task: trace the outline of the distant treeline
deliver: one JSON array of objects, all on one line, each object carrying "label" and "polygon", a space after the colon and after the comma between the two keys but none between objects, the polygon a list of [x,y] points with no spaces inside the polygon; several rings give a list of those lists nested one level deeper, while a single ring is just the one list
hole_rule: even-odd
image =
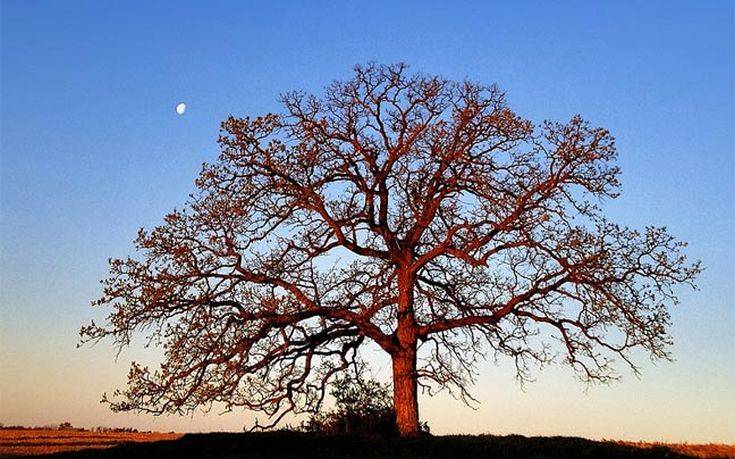
[{"label": "distant treeline", "polygon": [[[11,425],[6,426],[0,422],[0,430],[49,430],[68,431],[85,432],[108,433],[142,433],[138,429],[127,427],[118,427],[96,426],[89,429],[81,427],[75,427],[69,422],[62,422],[64,423],[50,425],[36,426],[31,427],[27,426]],[[150,433],[150,431],[144,431],[143,433]]]}]

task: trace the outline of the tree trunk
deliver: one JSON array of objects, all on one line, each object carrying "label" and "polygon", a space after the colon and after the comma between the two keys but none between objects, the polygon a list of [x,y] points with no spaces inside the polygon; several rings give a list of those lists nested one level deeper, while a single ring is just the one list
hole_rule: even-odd
[{"label": "tree trunk", "polygon": [[416,349],[415,346],[411,349],[402,350],[393,355],[393,375],[394,397],[394,407],[396,415],[396,425],[398,432],[401,437],[410,437],[419,435],[419,421],[417,391],[416,364]]},{"label": "tree trunk", "polygon": [[413,307],[413,279],[411,273],[406,269],[400,269],[397,274],[398,292],[397,304],[398,312],[396,336],[398,347],[392,354],[394,398],[394,408],[396,415],[396,426],[400,437],[410,437],[419,435],[419,421],[417,391],[417,346],[416,325]]}]

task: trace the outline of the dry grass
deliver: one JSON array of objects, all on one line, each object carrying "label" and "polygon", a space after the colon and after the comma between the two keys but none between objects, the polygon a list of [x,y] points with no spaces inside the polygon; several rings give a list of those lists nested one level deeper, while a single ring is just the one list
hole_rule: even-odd
[{"label": "dry grass", "polygon": [[47,454],[66,451],[76,451],[90,448],[94,449],[109,448],[125,443],[153,442],[163,440],[174,440],[180,438],[182,434],[168,433],[137,433],[115,432],[104,433],[84,431],[46,430],[18,430],[2,429],[0,433],[0,455],[34,455]]},{"label": "dry grass", "polygon": [[696,458],[735,458],[735,444],[695,444],[679,443],[681,444],[666,443],[626,442],[616,442],[618,443],[632,446],[640,448],[650,448],[659,446],[666,447],[680,454]]}]

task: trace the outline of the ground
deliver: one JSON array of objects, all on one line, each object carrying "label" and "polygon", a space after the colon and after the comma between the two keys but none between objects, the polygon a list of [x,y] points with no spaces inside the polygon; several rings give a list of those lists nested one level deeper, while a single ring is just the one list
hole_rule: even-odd
[{"label": "ground", "polygon": [[182,434],[170,433],[106,432],[102,433],[76,430],[5,429],[0,429],[0,457],[6,457],[13,455],[44,455],[52,453],[74,451],[86,449],[95,449],[108,448],[133,442],[144,442],[148,443],[166,440],[174,440],[180,438]]},{"label": "ground", "polygon": [[71,431],[17,430],[0,430],[0,457],[15,457],[23,455],[42,455],[46,457],[77,459],[98,458],[178,458],[186,457],[235,458],[317,457],[325,458],[378,457],[444,458],[449,457],[540,458],[576,457],[603,458],[638,458],[735,457],[735,445],[705,445],[632,443],[595,441],[572,437],[537,437],[481,435],[477,436],[432,436],[409,440],[396,439],[374,440],[346,437],[323,437],[292,432],[187,434],[143,433],[102,433]]}]

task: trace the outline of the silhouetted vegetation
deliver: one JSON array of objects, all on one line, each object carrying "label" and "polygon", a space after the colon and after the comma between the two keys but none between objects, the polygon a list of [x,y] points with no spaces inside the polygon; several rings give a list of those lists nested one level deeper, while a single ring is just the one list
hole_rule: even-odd
[{"label": "silhouetted vegetation", "polygon": [[[367,379],[359,375],[355,377],[340,377],[332,385],[331,395],[335,398],[335,407],[332,411],[318,413],[311,416],[309,420],[301,424],[300,431],[325,435],[356,435],[366,437],[390,437],[398,435],[395,423],[396,415],[392,405],[392,389],[390,384],[384,384],[372,379]],[[421,425],[421,430],[425,433],[429,432],[428,424],[424,421]]]},{"label": "silhouetted vegetation", "polygon": [[[26,430],[53,431],[67,431],[84,432],[107,433],[139,433],[138,429],[130,427],[119,427],[97,426],[88,429],[83,427],[75,427],[69,422],[63,422],[58,425],[54,424],[39,426],[32,426],[10,425],[6,426],[0,422],[0,430],[17,430],[21,431]],[[145,431],[142,433],[150,433],[150,431]]]}]

